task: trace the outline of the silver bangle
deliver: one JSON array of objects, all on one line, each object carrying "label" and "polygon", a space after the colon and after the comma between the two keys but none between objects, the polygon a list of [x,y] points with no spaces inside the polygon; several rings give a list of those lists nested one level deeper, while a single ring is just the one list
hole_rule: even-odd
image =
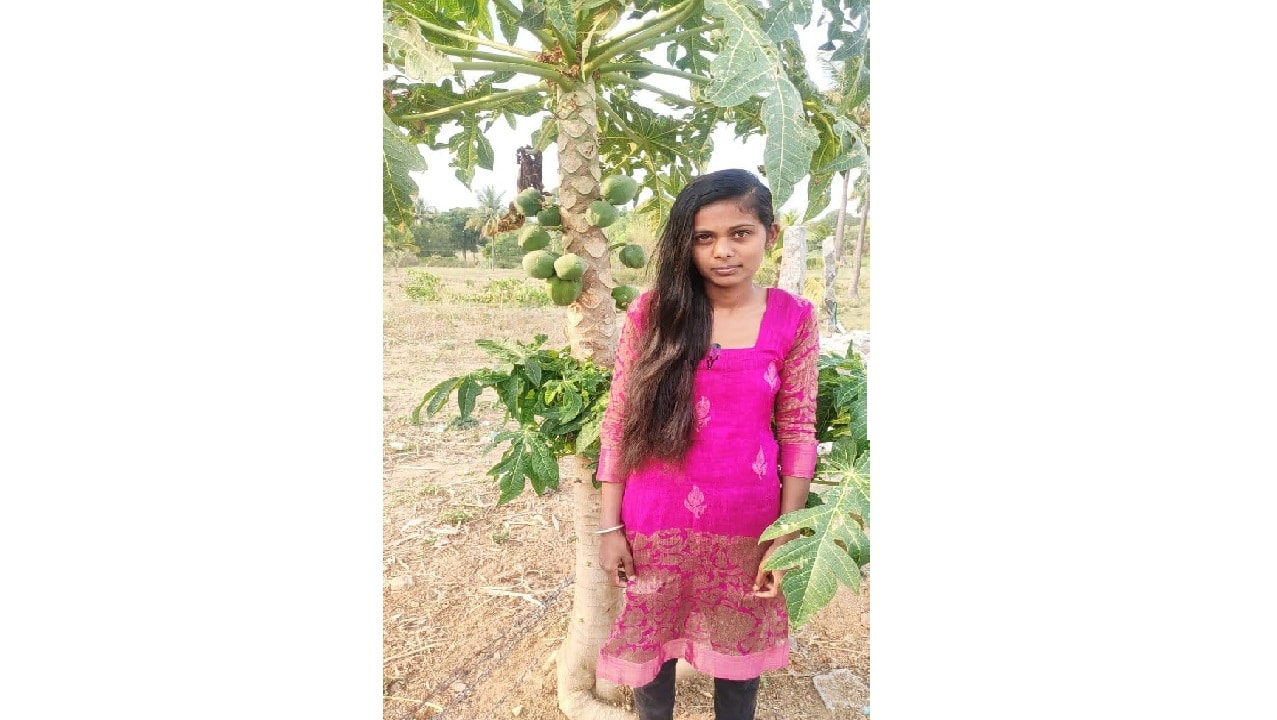
[{"label": "silver bangle", "polygon": [[595,534],[604,534],[623,528],[624,524],[623,523],[606,529],[591,531]]}]

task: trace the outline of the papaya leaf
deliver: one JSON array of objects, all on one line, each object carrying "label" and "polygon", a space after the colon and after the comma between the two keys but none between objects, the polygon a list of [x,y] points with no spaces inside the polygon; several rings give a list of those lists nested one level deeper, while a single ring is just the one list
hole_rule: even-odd
[{"label": "papaya leaf", "polygon": [[542,404],[545,408],[549,408],[555,405],[558,398],[563,390],[563,383],[559,380],[545,382],[542,386]]},{"label": "papaya leaf", "polygon": [[[495,475],[500,492],[497,503],[499,506],[507,503],[519,496],[523,491],[526,485],[526,474],[521,472],[509,471]],[[511,450],[512,453],[516,451]]]},{"label": "papaya leaf", "polygon": [[532,144],[534,152],[543,152],[556,142],[558,134],[557,121],[552,114],[544,119],[541,127],[532,133]]},{"label": "papaya leaf", "polygon": [[510,374],[503,382],[498,385],[497,390],[511,417],[517,419],[521,422],[525,419],[526,413],[521,406],[520,400],[524,390],[523,378],[516,374]]},{"label": "papaya leaf", "polygon": [[460,418],[467,421],[473,411],[477,397],[482,393],[482,387],[470,377],[465,377],[457,387],[458,399],[458,405],[460,412]]},{"label": "papaya leaf", "polygon": [[410,223],[413,218],[413,198],[420,190],[409,172],[426,170],[426,163],[418,148],[406,138],[401,130],[389,117],[383,113],[383,215],[393,224]]},{"label": "papaya leaf", "polygon": [[[519,437],[519,433],[515,431],[506,431],[498,432],[483,450],[485,454],[493,449],[503,443]],[[490,470],[489,474],[498,471],[506,469],[512,461],[512,457],[507,454]]]},{"label": "papaya leaf", "polygon": [[863,161],[856,153],[845,153],[837,156],[826,165],[817,168],[817,172],[821,172],[838,173],[861,167],[863,167]]},{"label": "papaya leaf", "polygon": [[851,423],[849,429],[854,436],[862,442],[867,441],[868,436],[867,415],[867,400],[862,393],[852,404],[850,409],[851,417]]},{"label": "papaya leaf", "polygon": [[841,485],[825,493],[823,505],[787,513],[766,529],[760,539],[764,541],[804,529],[811,531],[811,535],[795,537],[778,548],[762,567],[773,570],[787,570],[782,582],[792,626],[798,627],[833,599],[839,582],[858,592],[860,580],[859,560],[868,561],[870,543],[852,514],[868,513],[868,500],[850,480]]},{"label": "papaya leaf", "polygon": [[557,489],[559,479],[558,466],[551,449],[546,443],[543,436],[538,434],[534,436],[529,435],[527,439],[529,458],[529,477],[534,490],[539,495],[543,495],[548,489]]},{"label": "papaya leaf", "polygon": [[504,4],[500,3],[496,3],[496,12],[500,30],[503,37],[508,44],[514,44],[517,39],[519,28],[519,16]]},{"label": "papaya leaf", "polygon": [[559,418],[563,421],[568,421],[578,416],[585,407],[584,399],[576,388],[569,385],[564,387],[563,396],[559,412]]},{"label": "papaya leaf", "polygon": [[869,25],[868,14],[867,12],[862,16],[858,27],[849,33],[846,44],[839,49],[841,53],[848,57],[862,56],[867,54],[869,45]]},{"label": "papaya leaf", "polygon": [[870,545],[868,537],[858,528],[853,525],[846,525],[846,536],[841,541],[858,566],[864,566],[870,562]]},{"label": "papaya leaf", "polygon": [[487,0],[462,0],[463,3],[467,3],[466,12],[466,18],[472,23],[468,26],[479,35],[491,39],[495,38],[495,31],[492,24],[492,14],[489,10]]},{"label": "papaya leaf", "polygon": [[487,472],[496,479],[500,490],[498,505],[504,504],[521,494],[526,484],[530,461],[523,435],[520,431],[502,433],[509,442],[501,461]]},{"label": "papaya leaf", "polygon": [[528,379],[532,386],[536,387],[540,385],[542,380],[542,366],[535,360],[528,358],[523,365],[523,373]]},{"label": "papaya leaf", "polygon": [[794,187],[808,172],[813,154],[819,142],[816,132],[807,121],[800,93],[787,76],[774,43],[762,31],[754,14],[742,0],[705,0],[706,13],[725,22],[724,43],[711,64],[712,81],[706,91],[706,99],[723,108],[741,104],[755,94],[765,93],[760,118],[765,129],[764,164],[775,206],[782,206],[792,194]]},{"label": "papaya leaf", "polygon": [[476,163],[480,167],[487,170],[492,170],[494,166],[494,149],[485,133],[479,133],[477,138],[476,149]]},{"label": "papaya leaf", "polygon": [[852,109],[859,107],[870,95],[870,74],[866,58],[862,57],[854,60],[855,75],[851,85],[851,90],[848,94],[845,106]]},{"label": "papaya leaf", "polygon": [[472,19],[478,10],[478,4],[476,0],[437,0],[438,4],[445,10],[450,17],[454,17],[460,19]]},{"label": "papaya leaf", "polygon": [[761,26],[768,37],[774,41],[778,42],[791,38],[797,39],[797,32],[793,29],[795,25],[807,26],[810,22],[812,13],[812,0],[773,0],[765,13]]},{"label": "papaya leaf", "polygon": [[518,347],[502,343],[487,339],[478,339],[474,343],[486,352],[493,356],[512,364],[518,364],[523,362],[526,358],[526,353]]},{"label": "papaya leaf", "polygon": [[754,94],[774,89],[779,69],[778,58],[770,40],[761,30],[753,13],[739,0],[706,0],[705,9],[708,14],[725,22],[724,41],[711,65],[712,80],[706,94],[708,100],[722,107],[730,107],[741,104]]},{"label": "papaya leaf", "polygon": [[530,482],[535,492],[540,495],[550,489],[557,489],[559,480],[558,468],[552,451],[544,436],[534,429],[522,428],[518,430],[501,433],[498,437],[510,443],[498,464],[487,472],[497,480],[500,491],[498,504],[504,504],[517,497]]},{"label": "papaya leaf", "polygon": [[576,21],[576,9],[572,0],[544,0],[546,16],[551,24],[566,37],[574,38],[577,32]]},{"label": "papaya leaf", "polygon": [[427,392],[411,414],[411,422],[415,425],[421,424],[420,415],[424,407],[428,415],[433,415],[444,405],[452,392],[463,380],[460,376],[442,381]]},{"label": "papaya leaf", "polygon": [[812,173],[808,186],[808,204],[802,219],[805,223],[824,212],[831,202],[833,172],[826,173]]},{"label": "papaya leaf", "polygon": [[810,527],[810,523],[816,518],[828,513],[829,509],[827,503],[817,507],[806,508],[787,513],[771,524],[759,538],[764,541],[799,531],[805,527]]},{"label": "papaya leaf", "polygon": [[591,450],[595,443],[600,441],[602,414],[596,414],[593,418],[584,424],[581,428],[576,437],[575,444],[575,452],[582,453]]},{"label": "papaya leaf", "polygon": [[787,569],[803,565],[810,556],[814,553],[819,542],[816,538],[800,536],[791,540],[778,548],[764,565],[764,569]]},{"label": "papaya leaf", "polygon": [[762,110],[763,123],[769,132],[764,148],[764,159],[769,185],[772,189],[775,203],[780,206],[790,198],[795,184],[807,174],[813,152],[818,144],[817,134],[804,120],[801,97],[792,84],[786,80],[778,83],[776,89],[764,100]]},{"label": "papaya leaf", "polygon": [[476,115],[469,115],[462,123],[462,129],[449,140],[448,146],[454,155],[450,166],[456,168],[455,175],[468,188],[473,180],[476,165],[487,170],[493,170],[494,153],[491,143],[479,128]]},{"label": "papaya leaf", "polygon": [[846,154],[843,145],[842,139],[834,120],[828,112],[821,111],[812,113],[812,123],[818,133],[819,143],[811,159],[811,167],[820,170],[824,170],[841,156]]},{"label": "papaya leaf", "polygon": [[523,11],[519,21],[519,25],[524,28],[531,31],[540,30],[544,28],[546,23],[546,7],[543,0],[525,0],[523,3]]},{"label": "papaya leaf", "polygon": [[[539,333],[531,343],[507,343],[484,339],[475,343],[503,364],[501,369],[482,369],[441,382],[427,393],[419,409],[439,410],[456,389],[462,421],[473,412],[476,400],[487,387],[493,389],[506,407],[507,420],[517,420],[521,428],[497,433],[485,449],[485,453],[508,442],[500,459],[487,473],[495,479],[500,490],[499,502],[504,503],[518,496],[530,484],[538,495],[559,487],[557,458],[576,453],[584,454],[591,461],[597,458],[599,427],[607,404],[611,372],[572,357],[569,349],[543,349],[547,336]],[[578,442],[584,429],[586,436],[578,449]]]},{"label": "papaya leaf", "polygon": [[414,22],[396,24],[386,22],[383,28],[383,41],[401,65],[404,75],[412,80],[432,84],[455,73],[451,60],[443,53],[434,47],[423,37],[420,27]]}]

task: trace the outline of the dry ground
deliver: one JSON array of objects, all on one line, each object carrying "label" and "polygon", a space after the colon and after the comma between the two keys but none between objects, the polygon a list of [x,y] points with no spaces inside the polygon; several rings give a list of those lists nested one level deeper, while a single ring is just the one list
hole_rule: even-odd
[{"label": "dry ground", "polygon": [[[562,639],[572,598],[573,546],[569,493],[554,493],[539,498],[530,492],[500,508],[494,483],[485,474],[502,450],[484,454],[485,439],[501,425],[502,414],[489,393],[480,398],[475,427],[450,427],[456,402],[418,427],[409,423],[410,413],[426,390],[442,379],[490,364],[490,358],[472,342],[477,338],[529,340],[540,331],[556,346],[566,345],[563,316],[557,308],[520,308],[431,304],[410,300],[403,291],[407,270],[386,271],[384,305],[384,717],[388,720],[415,720],[419,718],[562,720],[556,701],[552,653]],[[869,684],[868,586],[859,596],[843,588],[833,602],[794,635],[796,646],[789,669],[764,675],[759,698],[758,720],[811,720],[866,717],[857,710],[830,714],[814,688],[811,677],[844,667]],[[677,720],[712,720],[711,679],[698,677],[680,681]],[[493,271],[430,269],[460,288],[466,278],[491,278]],[[497,271],[499,277],[520,277],[519,271]]]}]

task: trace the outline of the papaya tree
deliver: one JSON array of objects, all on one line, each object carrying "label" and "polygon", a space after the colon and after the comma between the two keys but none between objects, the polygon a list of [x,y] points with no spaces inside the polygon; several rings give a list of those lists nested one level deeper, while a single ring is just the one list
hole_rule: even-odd
[{"label": "papaya tree", "polygon": [[[834,79],[834,87],[824,94],[825,101],[834,107],[835,113],[845,119],[851,135],[844,137],[843,145],[848,151],[847,155],[828,167],[836,168],[841,178],[841,188],[837,202],[837,223],[831,246],[826,254],[824,306],[829,327],[837,332],[842,329],[837,317],[837,307],[834,283],[845,245],[847,206],[852,197],[860,198],[861,214],[857,244],[854,253],[854,266],[850,297],[859,298],[858,288],[865,226],[868,217],[870,85],[870,63],[868,29],[869,15],[867,7],[861,19],[865,32],[856,36],[857,40],[836,49],[829,43],[825,47],[834,51],[823,63],[824,70]],[[853,185],[852,170],[859,170]]]},{"label": "papaya tree", "polygon": [[[388,69],[383,85],[384,212],[391,225],[402,221],[418,188],[409,173],[426,169],[417,145],[449,150],[456,177],[468,187],[478,166],[492,171],[496,158],[486,134],[499,121],[517,130],[519,117],[540,124],[527,141],[534,152],[555,149],[559,178],[553,199],[563,249],[582,260],[566,312],[567,331],[573,358],[611,368],[619,327],[610,262],[612,254],[597,208],[605,176],[623,175],[638,181],[634,212],[655,229],[667,218],[675,193],[706,167],[713,149],[711,136],[716,126],[730,126],[738,137],[764,136],[762,168],[777,207],[789,200],[797,183],[809,178],[807,219],[829,206],[829,183],[849,155],[850,122],[820,95],[808,75],[797,32],[819,9],[830,47],[854,54],[866,43],[868,0],[386,0],[383,57]],[[577,553],[574,603],[567,636],[558,655],[558,695],[562,711],[574,720],[630,717],[598,699],[615,697],[615,690],[595,679],[594,662],[622,601],[597,564],[599,496],[584,462],[563,462],[572,484]],[[531,225],[532,208],[510,210]],[[559,468],[544,468],[557,485]]]}]

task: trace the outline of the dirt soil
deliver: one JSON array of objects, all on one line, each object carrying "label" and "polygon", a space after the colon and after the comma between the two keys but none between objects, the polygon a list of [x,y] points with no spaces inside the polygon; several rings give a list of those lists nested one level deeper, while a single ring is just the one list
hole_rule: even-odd
[{"label": "dirt soil", "polygon": [[[502,413],[490,392],[479,398],[474,427],[455,427],[456,400],[420,425],[411,425],[409,415],[428,389],[445,378],[493,364],[491,358],[473,343],[478,338],[527,340],[544,332],[555,347],[567,345],[563,313],[557,308],[471,306],[410,300],[404,292],[409,270],[388,269],[384,287],[384,716],[385,720],[519,718],[523,720],[563,720],[556,698],[553,653],[562,641],[572,598],[574,540],[571,526],[570,493],[558,491],[539,498],[530,492],[499,508],[495,483],[485,474],[500,455],[501,447],[484,453],[488,438],[502,426]],[[757,720],[814,720],[868,717],[859,709],[869,704],[869,604],[867,581],[858,595],[845,588],[811,622],[791,634],[795,645],[789,668],[763,675],[759,697]],[[696,676],[679,681],[676,720],[712,720],[711,678]],[[841,668],[849,669],[862,686],[852,696],[852,708],[829,712],[813,684],[813,677]],[[452,287],[496,277],[520,277],[517,271],[429,269]]]}]

